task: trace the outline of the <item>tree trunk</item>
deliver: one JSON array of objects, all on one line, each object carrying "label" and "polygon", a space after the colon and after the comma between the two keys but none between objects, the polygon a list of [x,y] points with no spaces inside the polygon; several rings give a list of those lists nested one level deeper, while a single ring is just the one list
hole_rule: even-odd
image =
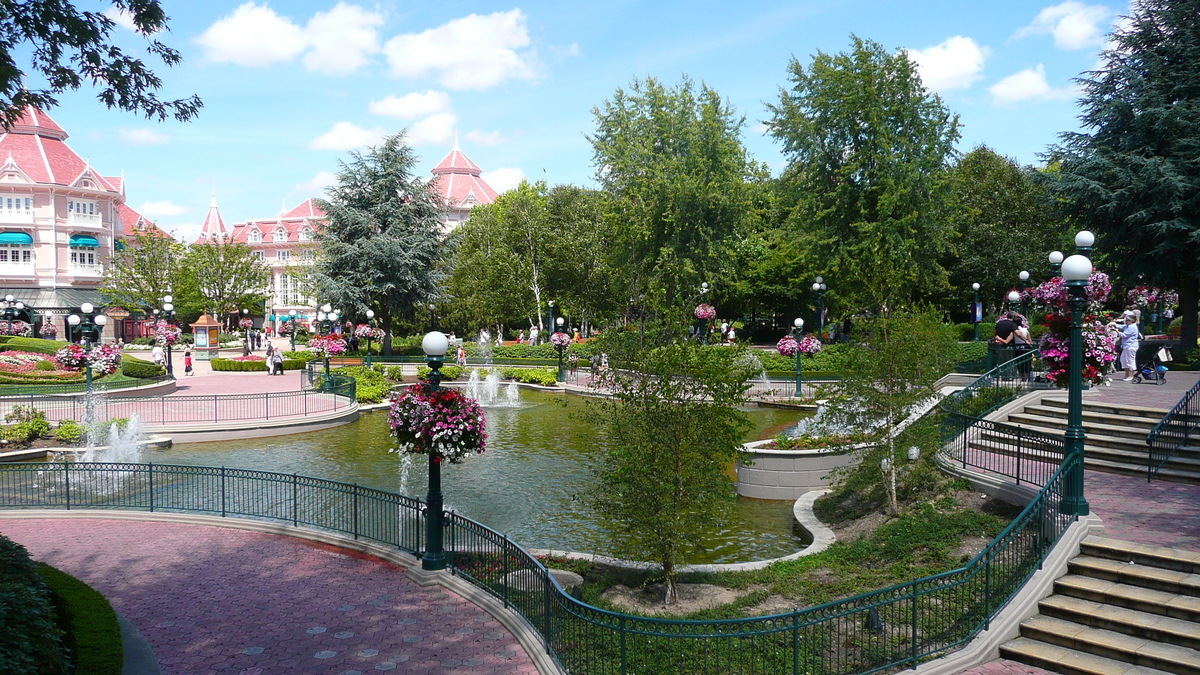
[{"label": "tree trunk", "polygon": [[1182,319],[1180,353],[1177,355],[1180,359],[1196,349],[1198,336],[1198,309],[1200,309],[1200,279],[1195,276],[1184,276],[1179,289],[1179,305]]},{"label": "tree trunk", "polygon": [[382,341],[381,348],[381,356],[392,356],[392,323],[390,315],[386,316],[382,317],[382,321],[385,334]]},{"label": "tree trunk", "polygon": [[664,582],[664,604],[670,605],[678,603],[678,591],[676,579],[676,575],[673,560],[663,560]]}]

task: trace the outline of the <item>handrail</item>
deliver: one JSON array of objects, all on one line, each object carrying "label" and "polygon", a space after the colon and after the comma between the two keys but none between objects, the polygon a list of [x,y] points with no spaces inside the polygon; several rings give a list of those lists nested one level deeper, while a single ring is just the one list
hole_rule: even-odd
[{"label": "handrail", "polygon": [[[0,384],[0,397],[13,396],[76,394],[86,392],[88,386],[83,382],[58,384]],[[98,379],[93,382],[92,388],[96,391],[110,391],[161,384],[176,379],[171,375],[163,374],[144,378],[132,378],[114,383],[108,382],[106,378]]]},{"label": "handrail", "polygon": [[1200,421],[1200,399],[1197,395],[1200,390],[1200,380],[1184,394],[1180,400],[1156,425],[1146,437],[1146,442],[1149,447],[1148,468],[1147,479],[1149,483],[1157,473],[1188,440]]}]

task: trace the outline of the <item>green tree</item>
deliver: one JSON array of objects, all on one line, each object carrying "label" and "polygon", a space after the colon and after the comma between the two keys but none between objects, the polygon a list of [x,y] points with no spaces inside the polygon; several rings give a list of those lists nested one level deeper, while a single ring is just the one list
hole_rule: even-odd
[{"label": "green tree", "polygon": [[980,300],[998,307],[1008,291],[1018,286],[1017,274],[1023,270],[1029,271],[1034,284],[1049,275],[1046,256],[1052,250],[1063,248],[1069,237],[1070,226],[1046,191],[1043,180],[1031,169],[1023,169],[1013,160],[1000,155],[985,146],[980,146],[965,155],[950,171],[949,221],[954,234],[952,248],[942,259],[959,305],[965,306],[965,298],[972,297],[971,284],[980,283]]},{"label": "green tree", "polygon": [[1081,120],[1086,132],[1061,134],[1062,143],[1049,151],[1050,160],[1061,162],[1054,186],[1081,223],[1098,233],[1098,247],[1123,277],[1179,290],[1184,348],[1196,345],[1198,300],[1200,295],[1200,161],[1200,70],[1195,65],[1200,62],[1200,4],[1194,1],[1134,0],[1128,20],[1115,30],[1098,68],[1077,81],[1083,87]]},{"label": "green tree", "polygon": [[[105,105],[163,120],[170,116],[183,122],[195,117],[203,104],[197,96],[168,102],[160,100],[155,93],[162,87],[162,81],[141,61],[127,55],[112,43],[111,35],[116,23],[103,13],[79,10],[70,3],[47,0],[0,3],[0,126],[7,128],[22,115],[28,105],[47,110],[57,105],[57,96],[66,91],[79,89],[86,80],[101,88],[98,97]],[[113,0],[110,4],[115,9],[128,12],[137,33],[148,40],[147,52],[170,67],[182,61],[178,51],[151,37],[167,28],[168,19],[158,0]],[[30,74],[45,79],[44,88],[27,89],[26,80]],[[18,65],[18,58],[28,58],[28,65]]]},{"label": "green tree", "polygon": [[715,286],[730,266],[730,246],[754,216],[750,182],[766,180],[766,170],[749,160],[741,138],[744,121],[716,91],[701,83],[698,92],[690,79],[684,78],[679,85],[669,89],[653,78],[633,81],[628,91],[621,89],[593,111],[597,126],[591,140],[597,179],[610,198],[605,217],[618,242],[614,249],[616,269],[622,270],[622,286],[617,297],[644,296],[651,308],[680,310],[694,300],[695,290],[704,280]]},{"label": "green tree", "polygon": [[181,284],[176,293],[182,314],[195,312],[197,305],[218,318],[227,318],[245,308],[259,312],[268,296],[271,277],[269,268],[255,256],[251,247],[245,244],[218,239],[189,246],[181,261]]},{"label": "green tree", "polygon": [[735,498],[735,488],[724,471],[738,456],[748,423],[737,407],[745,401],[750,373],[742,349],[699,347],[693,342],[683,341],[661,347],[617,349],[609,353],[618,368],[611,371],[606,384],[613,397],[596,401],[596,413],[607,432],[608,448],[601,471],[601,487],[593,499],[598,509],[617,532],[622,553],[657,560],[663,566],[667,604],[677,601],[676,565],[685,564],[701,530],[721,502]]},{"label": "green tree", "polygon": [[112,303],[134,310],[149,307],[160,308],[162,298],[184,287],[181,263],[184,255],[184,246],[170,237],[153,231],[137,232],[132,241],[127,241],[124,250],[117,250],[108,262],[100,291],[108,297]]},{"label": "green tree", "polygon": [[894,307],[945,286],[945,271],[936,262],[949,246],[950,230],[945,213],[948,162],[959,134],[958,118],[947,110],[938,96],[926,91],[905,52],[889,53],[879,44],[853,37],[853,51],[834,55],[818,52],[807,69],[794,58],[788,65],[790,87],[781,90],[778,105],[767,105],[772,117],[766,122],[772,136],[781,142],[790,163],[780,183],[790,211],[783,227],[800,242],[800,267],[822,274],[861,307]]},{"label": "green tree", "polygon": [[[453,241],[441,241],[440,222],[445,205],[431,186],[414,173],[417,157],[401,132],[390,136],[364,154],[352,151],[349,162],[341,163],[337,183],[328,189],[329,199],[317,202],[327,214],[327,222],[316,235],[321,248],[309,279],[319,301],[332,303],[348,316],[362,316],[368,308],[374,310],[380,325],[390,335],[399,320],[416,318],[418,310],[437,298],[447,273],[442,269],[443,259],[453,252]],[[390,354],[390,340],[383,341],[384,354]]]},{"label": "green tree", "polygon": [[847,352],[843,368],[845,378],[821,393],[828,399],[824,407],[824,423],[828,431],[876,429],[883,452],[863,452],[874,460],[887,458],[887,468],[880,468],[890,507],[894,512],[897,508],[896,480],[903,455],[897,450],[898,425],[914,413],[922,412],[938,398],[932,384],[942,376],[954,371],[957,354],[957,338],[952,329],[941,321],[937,311],[923,309],[914,313],[889,311],[869,321],[861,321],[855,326],[857,346]]}]

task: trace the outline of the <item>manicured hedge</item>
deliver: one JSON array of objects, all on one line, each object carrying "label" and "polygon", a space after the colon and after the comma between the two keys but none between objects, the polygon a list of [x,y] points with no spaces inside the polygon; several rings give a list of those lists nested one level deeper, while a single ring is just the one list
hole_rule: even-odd
[{"label": "manicured hedge", "polygon": [[0,609],[0,668],[9,673],[37,673],[41,675],[58,675],[68,672],[63,638],[64,632],[57,623],[52,594],[24,546],[0,535]]},{"label": "manicured hedge", "polygon": [[548,368],[544,369],[538,368],[504,368],[501,372],[502,377],[524,383],[535,384],[545,386],[554,386],[557,382],[557,368]]},{"label": "manicured hedge", "polygon": [[66,623],[76,673],[92,675],[120,675],[123,667],[123,647],[117,615],[105,597],[83,582],[51,566],[38,563],[37,570],[53,593],[60,599],[60,623]]},{"label": "manicured hedge", "polygon": [[32,353],[52,355],[69,343],[62,341],[12,336],[0,336],[0,349],[25,351]]},{"label": "manicured hedge", "polygon": [[346,375],[356,378],[356,400],[361,403],[377,403],[382,401],[388,394],[392,386],[382,374],[372,368],[368,369],[364,366],[350,366],[337,369],[336,373],[340,375]]},{"label": "manicured hedge", "polygon": [[[269,372],[265,361],[238,361],[231,359],[212,359],[211,364],[212,370],[222,372]],[[306,364],[306,361],[291,359],[284,359],[283,364],[283,370],[303,370]]]},{"label": "manicured hedge", "polygon": [[121,372],[128,377],[137,378],[150,378],[160,376],[165,374],[165,368],[152,362],[140,359],[127,355],[122,355]]}]

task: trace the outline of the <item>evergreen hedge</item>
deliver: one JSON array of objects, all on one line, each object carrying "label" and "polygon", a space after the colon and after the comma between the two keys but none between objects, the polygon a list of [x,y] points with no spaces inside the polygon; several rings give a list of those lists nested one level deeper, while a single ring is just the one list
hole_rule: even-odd
[{"label": "evergreen hedge", "polygon": [[53,596],[25,547],[0,534],[0,669],[7,673],[36,673],[40,675],[60,675],[68,672],[63,630],[58,625]]},{"label": "evergreen hedge", "polygon": [[[231,359],[219,359],[211,359],[211,366],[213,371],[224,372],[268,372],[266,361],[238,361]],[[303,370],[307,361],[284,358],[283,365],[283,370]]]},{"label": "evergreen hedge", "polygon": [[123,355],[121,365],[121,372],[128,377],[135,378],[150,378],[160,376],[165,374],[165,368],[152,362],[140,359],[127,355]]}]

